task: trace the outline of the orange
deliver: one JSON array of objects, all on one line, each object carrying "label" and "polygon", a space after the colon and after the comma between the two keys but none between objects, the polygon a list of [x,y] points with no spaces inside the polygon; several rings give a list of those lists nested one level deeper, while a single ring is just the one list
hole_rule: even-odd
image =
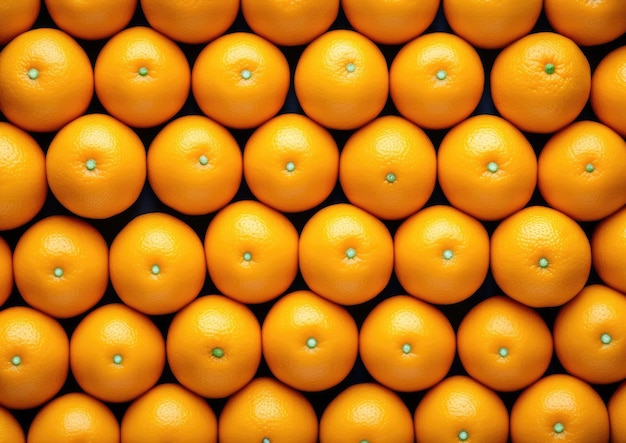
[{"label": "orange", "polygon": [[543,4],[542,0],[511,0],[503,1],[481,0],[443,0],[443,9],[447,22],[455,33],[473,45],[481,48],[492,49],[502,48],[528,34],[532,31],[541,13]]},{"label": "orange", "polygon": [[532,385],[524,390],[514,403],[510,415],[510,433],[512,443],[539,442],[595,442],[600,443],[609,441],[609,421],[607,409],[601,397],[591,386],[577,378],[566,374],[554,374],[542,378]]},{"label": "orange", "polygon": [[347,130],[357,128],[372,120],[379,115],[386,103],[389,89],[389,78],[386,60],[380,49],[366,37],[352,30],[339,29],[326,32],[314,40],[305,48],[297,62],[294,75],[294,84],[296,97],[305,113],[311,118],[326,128]]},{"label": "orange", "polygon": [[584,286],[588,278],[591,266],[591,250],[588,239],[580,225],[566,215],[552,208],[541,206],[529,206],[515,213],[502,221],[495,229],[491,237],[491,270],[496,283],[504,293],[517,301],[532,307],[552,307],[562,305],[574,297]]},{"label": "orange", "polygon": [[203,397],[214,398],[225,398],[243,387],[254,377],[261,360],[261,328],[251,309],[244,304],[219,295],[210,295],[198,298],[181,310],[176,313],[169,327],[166,344],[168,364],[179,383]]},{"label": "orange", "polygon": [[111,245],[110,256],[110,278],[114,289],[122,301],[129,306],[149,315],[165,314],[177,311],[190,302],[200,293],[206,279],[206,266],[202,242],[192,228],[181,220],[169,214],[156,212],[139,215],[129,222],[118,232]]},{"label": "orange", "polygon": [[401,219],[409,216],[425,205],[435,188],[437,163],[435,148],[424,131],[409,121],[397,116],[388,115],[378,118],[353,133],[346,142],[341,152],[339,174],[342,189],[350,202],[382,219]]},{"label": "orange", "polygon": [[161,375],[165,362],[165,349],[163,336],[157,327],[150,318],[121,303],[112,303],[97,308],[86,315],[75,328],[70,340],[70,364],[73,375],[84,392],[106,402],[128,402],[138,397],[155,385]]},{"label": "orange", "polygon": [[241,129],[257,127],[277,114],[284,104],[290,84],[290,69],[286,57],[274,44],[255,34],[244,32],[234,32],[217,38],[204,47],[195,61],[192,72],[192,93],[198,105],[204,114],[223,125],[233,128]]},{"label": "orange", "polygon": [[626,320],[626,295],[600,284],[593,284],[586,287],[560,309],[556,317],[553,330],[555,350],[559,360],[568,373],[593,384],[607,384],[621,381],[626,378],[626,336],[623,331]]},{"label": "orange", "polygon": [[608,402],[608,409],[610,425],[611,442],[616,443],[622,443],[626,442],[626,420],[623,419],[626,417],[626,380],[619,385],[611,396]]},{"label": "orange", "polygon": [[207,42],[225,33],[234,22],[239,11],[239,0],[190,1],[186,2],[173,2],[165,0],[140,0],[141,8],[147,20],[151,27],[172,39],[183,43],[196,44]]},{"label": "orange", "polygon": [[396,55],[390,67],[390,95],[395,106],[400,114],[423,128],[432,129],[448,128],[467,118],[476,108],[481,98],[484,87],[484,72],[482,62],[476,50],[461,38],[453,34],[441,32],[436,32],[422,35],[404,45]]},{"label": "orange", "polygon": [[37,413],[31,423],[28,432],[28,443],[43,443],[53,441],[74,442],[93,441],[115,443],[120,441],[120,426],[113,412],[102,402],[88,395],[78,392],[64,394],[47,403]]},{"label": "orange", "polygon": [[121,421],[121,437],[124,442],[139,442],[184,441],[190,443],[196,442],[213,443],[217,442],[217,421],[215,413],[204,399],[175,383],[166,383],[157,385],[137,399],[132,402],[125,412]]},{"label": "orange", "polygon": [[440,0],[430,0],[417,2],[409,0],[392,1],[384,0],[342,0],[341,4],[344,12],[349,22],[356,31],[381,44],[394,45],[405,43],[421,34],[432,24],[439,9]]},{"label": "orange", "polygon": [[491,296],[473,307],[466,313],[457,330],[457,339],[458,353],[463,367],[472,378],[494,390],[502,392],[512,392],[527,387],[541,377],[550,366],[553,350],[553,340],[550,330],[538,312],[507,297],[501,296]]},{"label": "orange", "polygon": [[332,301],[342,305],[355,305],[371,300],[385,288],[391,276],[393,265],[393,240],[386,226],[374,216],[355,206],[343,202],[322,208],[310,217],[301,231],[299,246],[300,271],[305,282],[312,291]]},{"label": "orange", "polygon": [[0,237],[0,306],[8,300],[13,290],[14,282],[14,274],[12,261],[13,257],[13,253],[10,247],[4,238]]},{"label": "orange", "polygon": [[262,330],[263,357],[274,376],[291,387],[303,391],[320,391],[332,388],[345,379],[353,368],[358,352],[358,330],[355,320],[345,308],[327,300],[308,290],[300,290],[285,295],[272,305],[263,321]]},{"label": "orange", "polygon": [[626,202],[626,143],[621,136],[605,125],[594,121],[578,121],[561,130],[550,138],[540,152],[538,160],[538,184],[540,192],[548,204],[578,221],[590,221],[602,219],[620,209]]},{"label": "orange", "polygon": [[601,60],[593,72],[590,97],[592,109],[599,120],[626,138],[626,116],[622,111],[622,106],[626,98],[626,44],[613,50],[603,58]]},{"label": "orange", "polygon": [[38,221],[26,230],[15,246],[13,260],[15,283],[20,294],[30,306],[57,318],[67,318],[82,314],[97,304],[105,293],[109,280],[108,266],[109,250],[105,239],[97,229],[88,223],[75,217],[60,215],[52,215]]},{"label": "orange", "polygon": [[509,420],[509,414],[502,399],[494,392],[473,379],[463,375],[456,375],[447,378],[426,392],[425,396],[419,402],[414,414],[414,423],[417,442],[477,442],[504,443],[508,442]]},{"label": "orange", "polygon": [[151,142],[147,154],[147,167],[148,179],[151,187],[159,199],[168,206],[184,214],[191,215],[202,215],[216,211],[232,200],[239,188],[242,177],[242,153],[234,137],[226,128],[203,116],[187,115],[174,120],[162,129]]},{"label": "orange", "polygon": [[544,11],[550,25],[559,33],[570,38],[580,45],[591,46],[609,43],[626,33],[626,3],[618,0],[592,1],[584,0],[544,0]]},{"label": "orange", "polygon": [[420,391],[432,386],[445,377],[452,365],[456,349],[455,334],[449,321],[443,313],[433,306],[407,295],[398,295],[386,299],[381,302],[368,313],[360,329],[359,342],[359,354],[369,374],[380,383],[395,391],[406,392]]},{"label": "orange", "polygon": [[9,42],[0,53],[0,110],[9,121],[27,131],[44,132],[56,131],[67,123],[81,115],[87,110],[93,95],[94,79],[91,63],[85,51],[72,37],[60,30],[48,28],[39,28],[24,32]]},{"label": "orange", "polygon": [[319,434],[321,443],[333,443],[375,441],[385,441],[397,443],[410,443],[414,441],[413,419],[410,412],[399,396],[394,392],[380,385],[373,383],[358,383],[348,387],[333,398],[324,410],[320,420]]},{"label": "orange", "polygon": [[4,0],[0,2],[0,16],[3,26],[0,32],[0,45],[4,45],[12,39],[20,34],[29,30],[34,24],[40,12],[41,4],[41,0],[26,0],[22,1],[8,0]]},{"label": "orange", "polygon": [[10,411],[0,406],[0,428],[2,431],[0,434],[0,443],[25,443],[26,440],[24,432],[20,424]]},{"label": "orange", "polygon": [[557,131],[575,120],[583,109],[589,97],[591,85],[591,75],[589,63],[580,48],[569,38],[553,32],[538,32],[522,37],[508,46],[497,55],[491,70],[491,96],[494,104],[501,116],[508,120],[523,131],[538,133],[549,133]]},{"label": "orange", "polygon": [[0,175],[3,179],[0,183],[0,231],[13,229],[22,226],[33,219],[43,207],[47,197],[48,187],[45,166],[45,155],[35,139],[25,131],[7,122],[0,122]]},{"label": "orange", "polygon": [[29,307],[15,306],[0,311],[0,370],[0,405],[10,409],[29,409],[42,405],[58,393],[66,381],[69,365],[69,342],[65,331],[58,321],[47,315]]},{"label": "orange", "polygon": [[61,29],[77,38],[89,40],[98,40],[110,37],[124,29],[132,19],[137,6],[137,0],[92,0],[88,1],[80,0],[44,0],[47,10],[55,24]]},{"label": "orange", "polygon": [[183,51],[171,40],[154,30],[143,26],[137,26],[122,30],[109,39],[98,54],[94,67],[95,89],[98,98],[108,113],[130,126],[143,128],[156,126],[165,122],[171,118],[182,108],[189,94],[191,77],[190,66]]},{"label": "orange", "polygon": [[282,212],[301,212],[315,207],[323,202],[333,191],[337,182],[339,166],[339,151],[336,142],[327,130],[307,117],[299,114],[286,113],[276,116],[255,130],[246,142],[243,154],[243,170],[246,182],[254,196],[264,203]]},{"label": "orange", "polygon": [[243,303],[262,303],[274,299],[287,290],[295,278],[298,270],[298,233],[287,217],[262,203],[251,200],[241,200],[224,207],[209,223],[204,240],[204,246],[209,275],[214,284],[221,293]]},{"label": "orange", "polygon": [[295,2],[291,0],[241,0],[241,9],[246,22],[255,33],[278,45],[285,46],[305,45],[328,30],[338,16],[340,0],[301,0]]},{"label": "orange", "polygon": [[613,288],[623,293],[626,293],[626,275],[624,271],[626,268],[626,206],[601,221],[600,221],[593,231],[591,239],[592,263],[594,268],[604,283]]},{"label": "orange", "polygon": [[485,279],[489,268],[489,239],[486,229],[474,218],[450,206],[434,205],[421,210],[402,222],[394,236],[394,270],[402,287],[411,295],[428,302],[438,304],[450,304],[459,302],[468,298],[477,291]]},{"label": "orange", "polygon": [[219,422],[219,441],[223,443],[248,443],[282,441],[289,441],[305,443],[313,443],[317,441],[318,431],[318,419],[311,404],[303,394],[271,378],[261,377],[253,380],[243,388],[228,399],[220,415]]},{"label": "orange", "polygon": [[530,200],[536,187],[537,177],[537,158],[531,144],[519,130],[506,120],[494,115],[478,115],[469,118],[452,128],[443,138],[437,152],[437,175],[439,183],[446,198],[453,206],[481,220],[497,220],[502,219],[523,208]]},{"label": "orange", "polygon": [[109,218],[126,210],[138,199],[146,179],[146,152],[142,141],[132,129],[107,114],[88,114],[75,119],[58,132],[49,145],[46,156],[46,168],[49,186],[56,199],[65,207],[78,216],[99,219]]}]

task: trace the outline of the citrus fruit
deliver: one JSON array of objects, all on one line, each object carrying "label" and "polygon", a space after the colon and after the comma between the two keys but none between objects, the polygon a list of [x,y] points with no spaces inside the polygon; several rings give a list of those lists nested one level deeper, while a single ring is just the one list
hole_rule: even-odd
[{"label": "citrus fruit", "polygon": [[260,36],[246,32],[235,32],[220,36],[204,47],[195,61],[192,72],[192,93],[198,105],[204,114],[225,126],[240,129],[257,127],[277,114],[282,107],[286,99],[290,81],[290,68],[285,55],[272,43]]},{"label": "citrus fruit", "polygon": [[211,398],[223,398],[231,395],[247,384],[255,375],[261,359],[261,328],[251,309],[241,303],[220,295],[201,296],[176,313],[169,327],[166,344],[168,364],[179,383],[201,396]]},{"label": "citrus fruit", "polygon": [[509,414],[503,401],[495,392],[469,377],[462,375],[449,376],[427,391],[425,395],[419,402],[414,414],[414,420],[416,439],[421,442],[440,442],[444,441],[457,442],[485,441],[495,443],[499,442],[504,443],[508,442],[509,420]]},{"label": "citrus fruit", "polygon": [[626,295],[600,284],[593,284],[586,287],[571,300],[561,307],[555,319],[553,331],[555,350],[559,360],[568,373],[591,383],[604,384],[619,382],[626,378],[626,368],[623,363],[626,359],[626,339],[623,333],[626,320]]},{"label": "citrus fruit", "polygon": [[419,36],[404,45],[396,55],[390,67],[390,95],[395,106],[400,114],[423,128],[432,129],[442,129],[451,127],[468,117],[476,108],[481,98],[484,87],[484,71],[481,59],[475,49],[463,39],[453,34],[442,32],[434,32]]},{"label": "citrus fruit", "polygon": [[242,177],[242,154],[236,140],[226,128],[203,116],[187,115],[174,120],[163,128],[152,141],[147,152],[147,176],[151,187],[159,199],[168,206],[183,214],[192,215],[202,215],[217,211],[231,201],[239,189]]},{"label": "citrus fruit", "polygon": [[98,40],[110,37],[124,29],[132,19],[137,7],[137,0],[92,0],[87,2],[80,0],[44,0],[48,12],[56,25],[69,34],[79,39],[92,40]]},{"label": "citrus fruit", "polygon": [[519,390],[528,386],[543,376],[550,365],[553,351],[553,339],[549,328],[538,312],[505,296],[491,296],[473,307],[464,316],[457,330],[457,339],[458,353],[463,367],[472,378],[492,389],[501,392],[510,392]]},{"label": "citrus fruit", "polygon": [[163,336],[153,321],[145,315],[121,303],[113,303],[101,306],[89,312],[78,324],[72,334],[70,341],[70,366],[75,379],[84,392],[106,402],[118,403],[132,401],[155,385],[162,373],[165,362],[165,349]]},{"label": "citrus fruit", "polygon": [[387,284],[391,275],[393,266],[393,240],[386,226],[374,216],[355,206],[343,203],[339,203],[322,208],[310,217],[302,229],[299,244],[299,255],[300,271],[305,282],[312,291],[334,302],[344,305],[355,305],[371,300],[381,292]]},{"label": "citrus fruit", "polygon": [[489,268],[489,238],[485,227],[474,218],[451,206],[435,205],[423,209],[406,219],[398,228],[394,237],[394,270],[402,287],[411,295],[428,302],[438,304],[450,304],[459,302],[468,298],[477,291],[485,279]]},{"label": "citrus fruit", "polygon": [[444,195],[453,206],[481,220],[498,220],[506,217],[523,208],[530,200],[536,187],[537,177],[537,158],[531,144],[519,130],[506,120],[494,115],[485,114],[471,117],[455,126],[444,136],[437,152],[437,177]]},{"label": "citrus fruit", "polygon": [[301,0],[296,2],[289,0],[241,0],[241,9],[246,22],[255,33],[278,45],[285,46],[305,45],[328,30],[338,16],[340,0]]},{"label": "citrus fruit", "polygon": [[269,310],[262,324],[262,338],[263,356],[269,368],[275,377],[286,384],[301,391],[321,391],[334,387],[347,377],[356,361],[358,350],[358,330],[354,319],[345,308],[327,300],[308,290],[299,290],[285,295],[275,302]]},{"label": "citrus fruit", "polygon": [[524,390],[513,404],[510,414],[510,434],[512,443],[539,442],[558,442],[562,441],[575,442],[609,442],[609,420],[606,406],[599,394],[588,384],[578,378],[565,374],[552,374],[542,378]]},{"label": "citrus fruit", "polygon": [[27,0],[23,1],[5,0],[0,3],[0,16],[3,22],[3,26],[0,32],[0,45],[4,45],[12,39],[20,34],[29,30],[34,24],[39,14],[41,7],[41,0]]},{"label": "citrus fruit", "polygon": [[585,233],[579,224],[566,215],[554,209],[543,206],[529,206],[504,219],[495,229],[491,237],[491,270],[496,283],[505,294],[522,303],[532,307],[552,307],[561,305],[573,298],[583,287],[587,281],[591,266],[591,249]]},{"label": "citrus fruit", "polygon": [[90,396],[80,392],[73,392],[63,394],[47,403],[37,412],[30,425],[27,437],[30,443],[43,443],[53,441],[62,441],[67,442],[96,441],[104,443],[115,443],[120,441],[120,426],[113,412],[102,402]]},{"label": "citrus fruit", "polygon": [[140,397],[134,400],[125,411],[121,423],[121,436],[123,442],[166,441],[184,441],[190,443],[215,443],[217,439],[217,421],[215,413],[204,399],[175,383],[166,383],[156,385]]},{"label": "citrus fruit", "polygon": [[108,40],[98,54],[94,67],[95,91],[98,98],[109,114],[130,126],[142,128],[156,126],[169,120],[182,108],[189,94],[191,78],[190,66],[184,53],[173,41],[151,28],[143,26],[134,26],[120,31]]},{"label": "citrus fruit", "polygon": [[437,163],[435,148],[426,133],[411,122],[401,117],[391,115],[380,117],[360,128],[350,136],[342,148],[339,166],[339,176],[342,189],[350,202],[382,219],[402,219],[414,213],[425,205],[435,188]]},{"label": "citrus fruit", "polygon": [[355,30],[376,42],[389,45],[395,45],[404,43],[420,35],[432,24],[439,9],[440,0],[431,0],[416,2],[409,0],[392,1],[382,0],[341,0],[342,8],[349,22]]},{"label": "citrus fruit", "polygon": [[300,212],[313,208],[324,201],[332,192],[337,182],[339,165],[339,151],[336,142],[328,131],[304,115],[288,113],[276,116],[256,129],[248,139],[243,152],[243,170],[246,182],[254,196],[265,204],[283,212]]},{"label": "citrus fruit", "polygon": [[626,417],[626,381],[623,381],[616,389],[609,399],[607,408],[609,415],[611,439],[609,440],[615,443],[622,443],[626,442],[626,422],[623,417]]},{"label": "citrus fruit", "polygon": [[612,51],[603,58],[601,60],[593,72],[592,79],[590,97],[592,109],[599,120],[626,138],[626,116],[622,111],[622,105],[626,97],[626,45],[617,48]]},{"label": "citrus fruit", "polygon": [[540,152],[538,159],[538,184],[540,192],[548,204],[575,219],[581,221],[590,221],[602,219],[619,209],[626,203],[626,143],[621,136],[608,127],[600,123],[588,120],[573,123],[551,137]]},{"label": "citrus fruit", "polygon": [[274,299],[287,290],[295,278],[298,270],[298,233],[287,217],[262,203],[252,200],[240,200],[227,206],[218,212],[208,225],[204,241],[204,246],[209,275],[219,292],[243,303],[261,303]]},{"label": "citrus fruit", "polygon": [[359,342],[359,354],[369,374],[380,383],[395,391],[408,392],[424,390],[434,385],[444,378],[450,369],[455,355],[456,346],[454,330],[445,315],[435,307],[408,295],[397,295],[383,300],[368,313],[360,329]]},{"label": "citrus fruit", "polygon": [[30,409],[41,405],[48,401],[60,391],[66,380],[69,367],[69,342],[65,330],[57,320],[39,311],[29,307],[17,306],[0,310],[0,365],[0,390],[3,394],[0,398],[0,405],[10,409]]},{"label": "citrus fruit", "polygon": [[82,314],[97,304],[105,293],[109,280],[108,266],[109,250],[105,239],[97,229],[85,221],[74,217],[56,214],[41,219],[28,228],[19,239],[15,247],[13,260],[15,283],[20,294],[29,305],[56,318],[67,318]]},{"label": "citrus fruit", "polygon": [[528,34],[532,31],[542,11],[543,4],[542,0],[513,0],[495,2],[491,0],[442,0],[444,14],[447,22],[455,33],[466,40],[474,46],[489,49],[502,48]]},{"label": "citrus fruit", "polygon": [[523,131],[538,133],[552,133],[564,127],[576,119],[583,109],[589,97],[591,85],[591,73],[588,60],[577,44],[565,36],[552,32],[539,32],[524,36],[507,46],[497,55],[490,73],[492,100],[500,115]]},{"label": "citrus fruit", "polygon": [[87,109],[93,96],[94,78],[91,63],[86,52],[72,37],[60,30],[49,28],[30,29],[18,35],[5,46],[0,54],[0,110],[10,122],[27,131],[42,132],[56,131],[64,125],[83,114]]},{"label": "citrus fruit", "polygon": [[318,431],[318,420],[312,405],[303,394],[269,377],[261,377],[253,380],[236,393],[228,398],[219,417],[219,441],[225,443],[248,443],[282,441],[296,441],[304,443],[313,443],[317,441]]},{"label": "citrus fruit", "polygon": [[399,396],[391,390],[375,383],[358,383],[349,386],[330,401],[324,410],[320,419],[319,434],[321,443],[338,443],[360,441],[388,441],[398,443],[408,443],[414,441],[413,419],[410,412]]},{"label": "citrus fruit", "polygon": [[118,233],[111,244],[110,255],[110,280],[117,294],[125,304],[146,314],[150,315],[174,313],[190,302],[201,292],[206,276],[206,266],[202,242],[192,228],[181,220],[166,213],[155,212],[140,215],[128,222]]},{"label": "citrus fruit", "polygon": [[14,281],[14,276],[12,260],[13,260],[13,253],[10,247],[4,238],[0,237],[0,306],[7,301],[13,291]]},{"label": "citrus fruit", "polygon": [[3,432],[0,435],[0,443],[25,443],[26,440],[24,432],[19,422],[7,408],[0,407],[0,428]]},{"label": "citrus fruit", "polygon": [[146,179],[146,155],[143,142],[133,130],[121,122],[106,114],[88,114],[75,119],[58,132],[49,145],[46,156],[46,168],[49,186],[56,199],[65,207],[78,216],[96,219],[109,218],[126,210],[138,199]]},{"label": "citrus fruit", "polygon": [[623,208],[599,222],[593,231],[591,239],[592,263],[594,268],[604,283],[613,288],[623,293],[626,293],[626,207]]},{"label": "citrus fruit", "polygon": [[227,31],[234,22],[240,9],[239,1],[234,0],[221,1],[217,0],[208,1],[172,2],[165,0],[140,0],[141,8],[150,26],[170,38],[177,41],[190,44],[204,43],[218,37]]},{"label": "citrus fruit", "polygon": [[25,131],[7,122],[0,122],[0,175],[3,179],[0,183],[0,230],[8,230],[20,227],[33,219],[42,209],[47,197],[48,187],[45,166],[45,155],[35,139]]},{"label": "citrus fruit", "polygon": [[389,86],[389,77],[387,63],[381,50],[368,38],[352,30],[340,29],[326,32],[307,45],[297,62],[294,75],[294,84],[296,97],[305,113],[311,118],[326,128],[346,130],[359,127],[372,120],[380,114],[387,101]]}]

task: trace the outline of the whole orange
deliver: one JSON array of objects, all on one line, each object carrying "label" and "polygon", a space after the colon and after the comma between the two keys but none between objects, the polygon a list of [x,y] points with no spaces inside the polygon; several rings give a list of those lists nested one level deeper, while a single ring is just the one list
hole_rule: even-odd
[{"label": "whole orange", "polygon": [[626,293],[626,274],[624,271],[626,268],[626,207],[623,208],[599,222],[594,229],[592,234],[591,241],[592,263],[594,268],[604,283],[613,288],[623,293]]}]

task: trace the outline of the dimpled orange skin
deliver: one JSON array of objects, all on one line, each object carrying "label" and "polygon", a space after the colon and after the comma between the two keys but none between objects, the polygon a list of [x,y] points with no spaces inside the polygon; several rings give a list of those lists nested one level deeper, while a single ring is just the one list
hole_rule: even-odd
[{"label": "dimpled orange skin", "polygon": [[31,306],[57,318],[69,318],[83,313],[98,303],[105,293],[109,282],[108,266],[109,252],[108,245],[100,232],[87,222],[75,217],[60,215],[51,215],[40,220],[27,229],[19,239],[14,251],[14,273],[16,286],[23,299]]},{"label": "dimpled orange skin", "polygon": [[599,394],[588,384],[577,378],[567,374],[552,374],[542,378],[524,390],[513,404],[510,415],[510,434],[512,443],[560,442],[564,441],[585,443],[590,442],[609,443],[609,419],[606,406]]},{"label": "dimpled orange skin", "polygon": [[354,31],[343,29],[326,32],[308,45],[303,52],[297,63],[294,76],[294,85],[297,98],[305,113],[311,118],[327,128],[345,130],[358,128],[378,116],[383,109],[388,98],[389,84],[389,73],[384,55],[376,45],[364,36]]},{"label": "dimpled orange skin", "polygon": [[425,395],[418,404],[414,414],[414,419],[416,438],[418,442],[439,442],[446,441],[453,442],[457,441],[503,443],[508,442],[509,420],[509,414],[503,401],[496,393],[468,376],[456,375],[447,378],[427,391]]},{"label": "dimpled orange skin", "polygon": [[600,284],[593,284],[586,287],[560,309],[555,320],[553,331],[556,355],[567,372],[590,383],[605,384],[618,382],[626,378],[626,335],[623,330],[626,319],[626,295]]},{"label": "dimpled orange skin", "polygon": [[389,281],[393,268],[393,240],[387,228],[381,221],[358,207],[348,204],[340,203],[324,207],[317,212],[307,221],[300,234],[299,253],[300,271],[305,281],[311,290],[330,300],[343,305],[356,305],[372,299],[382,291]]},{"label": "dimpled orange skin", "polygon": [[10,247],[4,238],[0,237],[0,308],[8,299],[12,292],[14,284],[14,279],[12,258],[13,254]]},{"label": "dimpled orange skin", "polygon": [[481,59],[475,49],[461,38],[453,34],[441,32],[435,32],[422,35],[404,45],[391,63],[390,71],[390,94],[394,104],[400,114],[423,128],[432,129],[442,129],[451,127],[468,117],[476,108],[480,101],[484,88],[484,70]]},{"label": "dimpled orange skin", "polygon": [[85,51],[72,37],[60,30],[49,28],[40,28],[26,31],[9,42],[0,53],[0,110],[10,122],[28,131],[41,132],[55,131],[82,114],[87,110],[93,95],[94,79],[91,63]]},{"label": "dimpled orange skin", "polygon": [[10,0],[3,0],[0,4],[0,16],[3,20],[3,25],[0,31],[0,45],[4,45],[14,37],[30,29],[37,19],[41,8],[41,0],[24,0],[20,1]]},{"label": "dimpled orange skin", "polygon": [[0,429],[2,429],[2,433],[0,435],[0,443],[26,443],[26,437],[20,424],[8,409],[0,407]]},{"label": "dimpled orange skin", "polygon": [[626,137],[626,113],[623,112],[623,104],[626,99],[626,45],[615,49],[605,56],[597,66],[592,75],[592,83],[590,97],[592,109],[599,120],[610,127],[624,137]]},{"label": "dimpled orange skin", "polygon": [[478,115],[469,118],[452,128],[444,137],[437,151],[437,178],[446,198],[455,207],[481,220],[499,220],[521,209],[530,201],[537,183],[537,157],[530,143],[520,131],[507,121],[495,115]]},{"label": "dimpled orange skin", "polygon": [[622,381],[611,396],[609,400],[607,408],[608,409],[610,424],[611,442],[616,443],[626,443],[626,420],[623,419],[626,417],[626,381]]},{"label": "dimpled orange skin", "polygon": [[282,107],[287,96],[290,82],[290,70],[288,61],[278,47],[258,35],[246,32],[236,32],[223,35],[209,43],[199,54],[192,68],[192,93],[198,105],[204,114],[225,126],[238,129],[246,129],[258,126],[276,115]]},{"label": "dimpled orange skin", "polygon": [[332,388],[346,378],[354,365],[358,352],[358,330],[354,319],[345,308],[327,300],[308,290],[300,290],[283,296],[271,307],[264,320],[262,327],[263,355],[271,371],[279,380],[296,389],[303,391],[320,391]]},{"label": "dimpled orange skin", "polygon": [[495,59],[491,72],[491,94],[494,105],[502,116],[523,131],[538,133],[549,133],[557,131],[572,122],[580,114],[588,100],[591,87],[591,72],[589,62],[576,43],[564,36],[551,32],[539,32],[525,36],[503,49]]},{"label": "dimpled orange skin", "polygon": [[69,366],[69,341],[65,331],[57,320],[30,307],[16,306],[0,310],[0,372],[0,405],[12,409],[30,409],[44,404],[60,391],[67,378]]},{"label": "dimpled orange skin", "polygon": [[626,293],[626,274],[624,271],[626,268],[626,207],[623,208],[604,219],[597,225],[593,232],[591,240],[592,262],[594,268],[605,284],[623,293]]},{"label": "dimpled orange skin", "polygon": [[587,120],[573,123],[552,136],[541,150],[538,160],[538,187],[546,202],[552,207],[579,221],[593,221],[603,219],[618,210],[626,204],[626,143],[619,134],[601,123]]},{"label": "dimpled orange skin", "polygon": [[531,307],[552,307],[564,304],[576,295],[583,287],[587,281],[591,267],[591,250],[589,242],[581,226],[564,214],[550,207],[538,206],[529,206],[503,220],[496,228],[491,237],[491,268],[495,281],[505,294],[518,301]]},{"label": "dimpled orange skin", "polygon": [[359,354],[368,372],[380,383],[395,391],[406,392],[414,392],[429,388],[444,378],[450,369],[455,355],[456,346],[454,330],[445,315],[435,307],[407,295],[398,295],[384,300],[371,310],[361,326],[359,340]]},{"label": "dimpled orange skin", "polygon": [[541,377],[549,367],[553,353],[553,339],[549,328],[539,314],[534,310],[505,296],[492,296],[481,302],[467,312],[457,329],[457,341],[458,353],[464,368],[474,379],[499,392],[512,392],[526,387]]}]

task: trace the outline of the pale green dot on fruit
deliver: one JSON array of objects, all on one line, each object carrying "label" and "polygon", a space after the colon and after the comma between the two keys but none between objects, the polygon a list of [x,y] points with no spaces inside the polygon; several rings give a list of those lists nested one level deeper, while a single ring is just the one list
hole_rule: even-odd
[{"label": "pale green dot on fruit", "polygon": [[252,254],[249,252],[245,252],[243,255],[243,259],[246,261],[251,261],[252,259]]},{"label": "pale green dot on fruit", "polygon": [[509,355],[509,351],[506,347],[502,347],[498,350],[498,354],[503,358],[508,356]]},{"label": "pale green dot on fruit", "polygon": [[611,343],[612,342],[612,338],[610,334],[606,333],[605,333],[601,335],[600,339],[602,343],[606,345]]},{"label": "pale green dot on fruit", "polygon": [[224,356],[224,352],[222,348],[217,347],[212,349],[211,353],[214,357],[218,358],[222,358]]},{"label": "pale green dot on fruit", "polygon": [[362,440],[358,443],[369,443],[369,441],[367,440]]},{"label": "pale green dot on fruit", "polygon": [[201,155],[198,160],[200,164],[204,166],[208,164],[208,157],[205,155]]},{"label": "pale green dot on fruit", "polygon": [[92,171],[96,168],[96,161],[93,159],[89,159],[85,162],[85,166],[87,170]]},{"label": "pale green dot on fruit", "polygon": [[268,437],[264,437],[262,440],[262,443],[271,443],[271,441]]},{"label": "pale green dot on fruit", "polygon": [[161,271],[159,265],[157,264],[153,264],[151,268],[151,273],[154,275],[158,275],[160,272]]},{"label": "pale green dot on fruit", "polygon": [[438,80],[442,80],[446,79],[447,75],[446,71],[444,70],[440,70],[436,72],[436,77]]},{"label": "pale green dot on fruit", "polygon": [[395,182],[397,178],[395,174],[390,172],[386,176],[386,181],[389,183],[393,183]]},{"label": "pale green dot on fruit", "polygon": [[469,435],[467,431],[463,430],[458,433],[458,439],[461,441],[467,441],[469,437]]},{"label": "pale green dot on fruit", "polygon": [[123,360],[122,356],[119,354],[115,354],[113,357],[113,362],[117,365],[121,364]]},{"label": "pale green dot on fruit", "polygon": [[286,163],[285,168],[288,172],[293,172],[295,169],[295,163],[291,161],[290,161]]},{"label": "pale green dot on fruit", "polygon": [[555,68],[554,64],[551,63],[547,63],[544,68],[544,69],[547,74],[552,74],[555,72]]},{"label": "pale green dot on fruit", "polygon": [[356,250],[353,248],[351,247],[347,249],[345,253],[347,257],[347,258],[352,259],[356,256]]},{"label": "pale green dot on fruit", "polygon": [[447,249],[443,251],[442,255],[444,259],[449,260],[453,258],[454,254],[452,250],[448,249]]},{"label": "pale green dot on fruit", "polygon": [[538,263],[539,267],[543,268],[547,268],[549,264],[549,261],[544,257],[543,257],[539,259]]},{"label": "pale green dot on fruit", "polygon": [[252,77],[252,73],[251,71],[247,69],[243,69],[241,72],[241,77],[245,80],[247,80],[251,78]]},{"label": "pale green dot on fruit", "polygon": [[407,354],[411,352],[412,348],[412,346],[408,343],[406,343],[402,345],[402,352],[405,354]]},{"label": "pale green dot on fruit", "polygon": [[586,172],[590,173],[594,171],[595,169],[593,164],[590,163],[585,166],[585,168]]},{"label": "pale green dot on fruit", "polygon": [[147,74],[148,76],[149,70],[145,67],[141,67],[140,69],[139,67],[138,73],[140,76],[145,77]]},{"label": "pale green dot on fruit", "polygon": [[53,271],[54,276],[58,278],[62,277],[64,274],[64,272],[62,268],[58,267],[56,267]]},{"label": "pale green dot on fruit", "polygon": [[31,68],[30,70],[29,68],[28,74],[27,74],[30,79],[33,80],[37,79],[39,76],[39,71],[35,68]]},{"label": "pale green dot on fruit", "polygon": [[316,339],[313,337],[311,337],[307,339],[306,343],[307,347],[311,349],[316,348],[318,343]]},{"label": "pale green dot on fruit", "polygon": [[351,73],[355,71],[356,67],[354,63],[351,62],[346,65],[346,70]]},{"label": "pale green dot on fruit", "polygon": [[554,424],[553,428],[554,432],[558,433],[562,433],[565,429],[564,425],[562,423],[558,422]]},{"label": "pale green dot on fruit", "polygon": [[21,364],[22,360],[20,356],[16,355],[11,358],[11,364],[14,366],[18,366]]},{"label": "pale green dot on fruit", "polygon": [[488,171],[493,173],[497,172],[499,168],[497,163],[493,161],[492,161],[487,164],[487,169]]}]

